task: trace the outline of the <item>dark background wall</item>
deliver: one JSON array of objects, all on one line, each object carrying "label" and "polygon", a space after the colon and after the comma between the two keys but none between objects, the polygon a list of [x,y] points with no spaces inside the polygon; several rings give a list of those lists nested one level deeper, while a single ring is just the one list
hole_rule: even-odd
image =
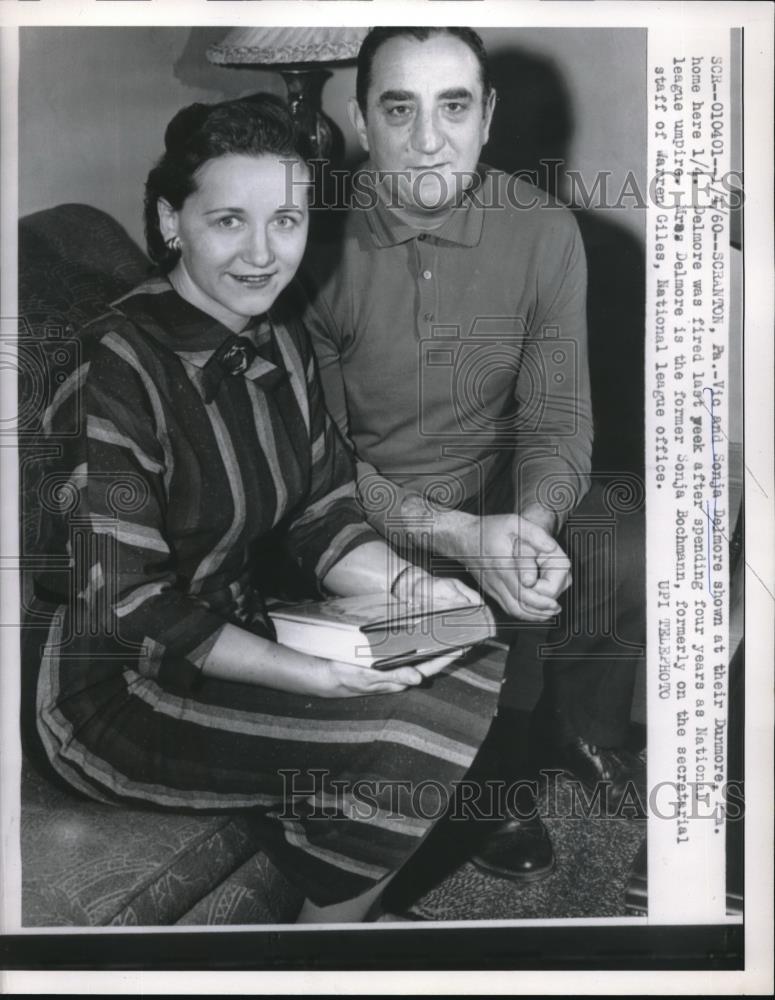
[{"label": "dark background wall", "polygon": [[[601,171],[605,171],[611,204],[587,207],[576,197],[576,213],[588,254],[590,341],[597,432],[595,462],[598,469],[639,469],[642,455],[643,332],[645,211],[630,197],[615,203],[630,178],[645,192],[646,126],[646,32],[640,29],[486,28],[481,33],[489,52],[499,98],[494,128],[483,158],[497,168],[532,171],[542,185],[567,201],[573,197],[567,174],[575,170],[589,192]],[[164,126],[180,107],[194,101],[213,101],[263,90],[284,94],[284,83],[275,72],[216,67],[205,60],[206,45],[221,39],[226,29],[210,27],[22,28],[20,46],[20,214],[24,214],[67,201],[87,202],[112,214],[142,246],[141,198],[144,179],[161,150]],[[346,162],[355,163],[360,153],[345,112],[346,101],[354,92],[354,66],[337,66],[323,91],[324,108],[344,132]]]}]

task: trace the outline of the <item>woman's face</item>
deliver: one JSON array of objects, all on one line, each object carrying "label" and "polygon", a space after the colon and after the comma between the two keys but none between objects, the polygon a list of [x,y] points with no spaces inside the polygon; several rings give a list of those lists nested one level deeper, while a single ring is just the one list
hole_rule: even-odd
[{"label": "woman's face", "polygon": [[186,199],[180,210],[173,210],[164,199],[159,199],[158,208],[162,235],[165,241],[176,235],[182,244],[181,258],[169,276],[180,295],[236,332],[240,332],[251,317],[266,311],[294,276],[304,252],[308,226],[307,202],[309,171],[303,162],[291,156],[229,154],[207,161],[196,174],[197,189]]}]

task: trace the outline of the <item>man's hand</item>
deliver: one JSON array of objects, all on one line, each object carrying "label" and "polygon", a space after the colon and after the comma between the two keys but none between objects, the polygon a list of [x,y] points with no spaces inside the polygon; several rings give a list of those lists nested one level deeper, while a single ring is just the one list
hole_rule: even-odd
[{"label": "man's hand", "polygon": [[[558,519],[556,513],[536,501],[525,506],[520,513],[521,517],[528,520],[537,525],[553,537],[557,531]],[[566,558],[564,569],[561,561],[552,560],[551,565],[547,565],[544,587],[551,588],[551,595],[557,597],[571,585],[570,563]],[[541,579],[539,574],[532,575],[529,571],[522,571],[521,581],[524,585],[532,587]]]},{"label": "man's hand", "polygon": [[453,548],[447,545],[448,554],[460,559],[485,592],[495,599],[508,614],[520,620],[542,622],[561,612],[556,599],[571,583],[570,564],[564,552],[548,532],[527,518],[514,514],[466,518],[462,523],[458,521]]},{"label": "man's hand", "polygon": [[554,511],[547,508],[538,502],[531,502],[523,507],[520,512],[520,516],[530,521],[543,529],[554,538],[556,532],[558,521],[557,515]]}]

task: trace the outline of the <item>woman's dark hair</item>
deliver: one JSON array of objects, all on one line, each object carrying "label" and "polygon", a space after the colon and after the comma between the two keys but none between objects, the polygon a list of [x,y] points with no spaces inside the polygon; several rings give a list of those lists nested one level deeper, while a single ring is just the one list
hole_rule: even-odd
[{"label": "woman's dark hair", "polygon": [[261,93],[245,98],[214,104],[195,103],[180,110],[168,124],[165,134],[165,152],[148,176],[145,188],[144,210],[146,243],[149,255],[163,274],[169,272],[179,260],[180,252],[165,245],[160,229],[157,205],[159,198],[164,198],[174,210],[179,210],[189,195],[196,190],[195,173],[210,160],[228,154],[303,156],[293,122],[284,102],[275,96]]},{"label": "woman's dark hair", "polygon": [[477,32],[467,27],[424,26],[382,26],[372,28],[366,36],[360,48],[357,61],[356,98],[362,114],[366,117],[368,92],[371,82],[372,63],[378,49],[389,40],[395,37],[408,37],[423,42],[436,35],[449,35],[458,39],[470,49],[476,58],[479,66],[484,98],[485,102],[493,88],[489,72],[486,49],[482,40]]}]

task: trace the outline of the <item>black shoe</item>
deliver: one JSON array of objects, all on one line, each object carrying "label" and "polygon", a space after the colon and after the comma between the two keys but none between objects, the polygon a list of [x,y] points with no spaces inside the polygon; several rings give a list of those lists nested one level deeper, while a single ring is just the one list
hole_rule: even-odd
[{"label": "black shoe", "polygon": [[559,747],[543,746],[540,763],[542,770],[560,770],[572,778],[578,779],[589,793],[594,793],[602,785],[602,795],[609,813],[614,812],[621,806],[623,811],[629,810],[642,819],[646,814],[646,767],[645,750],[638,755],[624,749],[599,747],[579,737]]},{"label": "black shoe", "polygon": [[531,883],[547,877],[555,868],[555,856],[548,832],[539,816],[535,815],[528,819],[511,818],[504,821],[489,835],[482,846],[471,859],[474,865],[482,871],[519,883]]}]

